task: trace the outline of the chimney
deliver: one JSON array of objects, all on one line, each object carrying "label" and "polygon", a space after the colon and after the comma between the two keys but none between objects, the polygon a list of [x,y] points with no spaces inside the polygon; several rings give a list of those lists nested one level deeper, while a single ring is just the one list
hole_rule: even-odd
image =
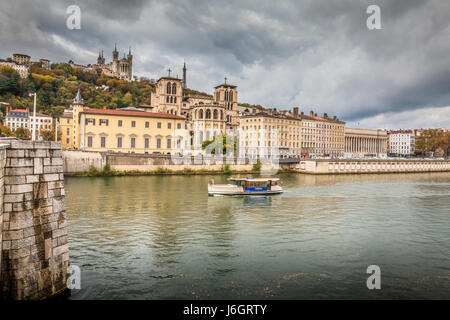
[{"label": "chimney", "polygon": [[337,116],[333,116],[333,120],[337,120]]},{"label": "chimney", "polygon": [[314,116],[317,117],[317,113],[315,113]]},{"label": "chimney", "polygon": [[106,110],[107,109],[106,106],[103,106],[103,110]]},{"label": "chimney", "polygon": [[327,113],[324,113],[323,117],[327,119],[328,119],[328,117]]},{"label": "chimney", "polygon": [[300,114],[302,117],[304,114],[303,110]]},{"label": "chimney", "polygon": [[298,113],[299,109],[298,107],[294,107],[293,110],[294,117],[297,118],[298,117]]}]

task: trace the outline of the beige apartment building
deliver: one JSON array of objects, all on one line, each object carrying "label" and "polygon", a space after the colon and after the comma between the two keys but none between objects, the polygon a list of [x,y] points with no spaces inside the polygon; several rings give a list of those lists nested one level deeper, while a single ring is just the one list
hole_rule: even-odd
[{"label": "beige apartment building", "polygon": [[323,117],[319,116],[311,110],[310,115],[306,115],[302,112],[299,116],[301,123],[302,130],[301,135],[301,153],[305,156],[322,156],[341,157],[344,155],[345,145],[345,122],[341,121],[335,116],[332,118],[328,117],[327,113],[324,113]]},{"label": "beige apartment building", "polygon": [[240,118],[239,135],[239,153],[241,157],[257,158],[263,156],[272,158],[273,157],[287,158],[299,156],[301,152],[301,119],[292,117],[277,115],[273,115],[266,113],[260,113],[252,115],[246,115]]},{"label": "beige apartment building", "polygon": [[152,153],[163,154],[171,154],[174,148],[180,148],[184,138],[175,131],[185,128],[185,118],[177,115],[141,111],[134,108],[114,110],[106,109],[93,109],[85,108],[79,91],[72,106],[72,114],[63,115],[60,120],[60,126],[62,134],[62,148],[75,149],[90,151],[101,151],[148,154]]}]

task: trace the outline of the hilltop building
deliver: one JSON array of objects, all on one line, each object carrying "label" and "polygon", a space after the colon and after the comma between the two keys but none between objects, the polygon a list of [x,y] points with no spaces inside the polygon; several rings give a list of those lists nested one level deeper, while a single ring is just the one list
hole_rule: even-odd
[{"label": "hilltop building", "polygon": [[50,70],[51,67],[50,60],[46,59],[41,59],[37,62],[32,62],[30,56],[25,54],[14,53],[12,59],[10,57],[6,60],[0,60],[0,66],[6,66],[11,68],[18,72],[21,78],[26,78],[30,71],[30,67],[33,65],[37,65],[43,69]]},{"label": "hilltop building", "polygon": [[102,74],[107,76],[116,77],[120,79],[130,81],[132,80],[133,60],[133,56],[130,48],[128,53],[125,57],[125,52],[122,59],[119,59],[119,53],[117,50],[116,44],[114,50],[112,53],[113,60],[109,63],[106,63],[106,59],[104,58],[103,51],[99,52],[99,55],[97,59],[97,64],[85,66],[76,64],[70,59],[69,64],[74,68],[80,68],[84,70],[82,71],[96,73],[100,75]]}]

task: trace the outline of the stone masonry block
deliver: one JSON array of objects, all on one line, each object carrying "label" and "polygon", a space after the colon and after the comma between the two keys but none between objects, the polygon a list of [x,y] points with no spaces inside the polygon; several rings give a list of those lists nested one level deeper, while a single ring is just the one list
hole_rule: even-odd
[{"label": "stone masonry block", "polygon": [[19,158],[23,158],[25,153],[25,151],[23,150],[6,150],[6,157],[8,158],[12,158],[16,157]]},{"label": "stone masonry block", "polygon": [[60,180],[60,175],[58,174],[44,174],[43,177],[43,181],[56,181]]},{"label": "stone masonry block", "polygon": [[35,183],[39,182],[39,175],[27,175],[26,178],[26,183]]},{"label": "stone masonry block", "polygon": [[63,167],[58,165],[54,166],[44,166],[44,173],[58,173],[63,172]]},{"label": "stone masonry block", "polygon": [[35,141],[34,144],[34,149],[50,149],[51,143],[50,141]]},{"label": "stone masonry block", "polygon": [[24,200],[24,194],[7,194],[5,195],[4,196],[4,202],[7,203],[23,202]]},{"label": "stone masonry block", "polygon": [[25,176],[6,176],[5,178],[4,176],[4,181],[5,185],[22,184],[27,183],[26,180]]},{"label": "stone masonry block", "polygon": [[32,172],[36,175],[37,174],[42,174],[44,172],[43,167],[43,159],[41,158],[34,158],[34,172]]},{"label": "stone masonry block", "polygon": [[60,246],[53,249],[53,256],[58,256],[62,254],[67,253],[69,251],[69,247],[68,244],[67,244]]},{"label": "stone masonry block", "polygon": [[33,190],[33,185],[31,184],[20,184],[16,185],[12,185],[11,187],[11,191],[10,192],[14,194],[15,193],[21,193],[32,192]]},{"label": "stone masonry block", "polygon": [[25,158],[8,158],[10,167],[25,167],[32,166],[33,164],[33,159]]},{"label": "stone masonry block", "polygon": [[28,175],[33,174],[33,167],[13,167],[15,168],[9,167],[8,169],[8,166],[5,170],[5,175],[7,176],[11,176]]}]

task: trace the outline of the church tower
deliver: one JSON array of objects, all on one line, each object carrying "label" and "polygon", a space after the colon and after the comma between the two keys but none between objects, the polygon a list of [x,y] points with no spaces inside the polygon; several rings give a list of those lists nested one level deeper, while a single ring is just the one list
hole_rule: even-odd
[{"label": "church tower", "polygon": [[131,82],[132,79],[132,64],[133,56],[131,52],[131,46],[129,49],[129,52],[127,56],[128,64],[128,77]]},{"label": "church tower", "polygon": [[187,84],[186,73],[187,73],[186,62],[184,62],[183,72],[183,76],[182,85],[183,89],[186,89],[187,88]]},{"label": "church tower", "polygon": [[119,66],[118,59],[119,51],[118,53],[116,45],[115,43],[115,48],[113,52],[112,51],[113,56],[112,67],[112,72],[115,74],[117,74],[119,70]]},{"label": "church tower", "polygon": [[105,63],[105,59],[103,55],[103,51],[101,51],[100,53],[99,51],[99,56],[97,60],[97,64],[100,65],[104,65]]},{"label": "church tower", "polygon": [[227,83],[227,79],[225,76],[225,82],[222,84],[215,87],[214,98],[214,102],[219,104],[225,106],[226,112],[226,119],[227,129],[237,129],[239,119],[238,118],[238,108],[237,103],[238,105],[237,92],[237,86],[233,85]]}]

